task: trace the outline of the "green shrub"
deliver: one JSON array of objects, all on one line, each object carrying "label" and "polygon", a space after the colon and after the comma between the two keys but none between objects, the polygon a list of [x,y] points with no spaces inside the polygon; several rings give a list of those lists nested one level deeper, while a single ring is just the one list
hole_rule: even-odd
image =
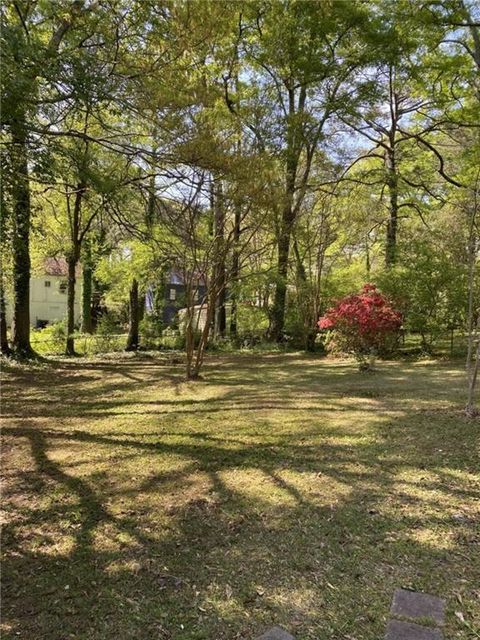
[{"label": "green shrub", "polygon": [[[165,335],[165,330],[162,335],[162,344],[164,347],[171,348],[177,350],[185,350],[186,344],[186,338],[184,332],[174,332],[172,329],[170,334]],[[201,332],[197,330],[194,334],[194,348],[197,348],[199,344],[201,336]]]},{"label": "green shrub", "polygon": [[163,322],[159,316],[154,314],[149,314],[144,317],[140,323],[139,327],[139,331],[141,338],[141,345],[145,348],[157,348],[161,341],[160,339],[162,335]]},{"label": "green shrub", "polygon": [[112,311],[108,311],[101,315],[97,323],[96,330],[96,335],[108,335],[117,334],[121,332],[121,324],[117,316]]},{"label": "green shrub", "polygon": [[53,323],[41,329],[32,329],[31,334],[31,343],[35,351],[41,355],[58,354],[62,353],[65,349],[67,331],[66,330],[66,321],[62,321]]},{"label": "green shrub", "polygon": [[238,325],[241,329],[242,333],[260,334],[265,332],[268,327],[268,317],[265,310],[256,306],[246,304],[245,302],[238,305]]}]

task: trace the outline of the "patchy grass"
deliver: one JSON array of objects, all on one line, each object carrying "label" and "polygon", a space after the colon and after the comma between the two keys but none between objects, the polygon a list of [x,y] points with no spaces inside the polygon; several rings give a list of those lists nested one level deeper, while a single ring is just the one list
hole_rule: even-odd
[{"label": "patchy grass", "polygon": [[383,636],[393,591],[401,585],[447,598],[446,639],[480,638],[479,423],[462,418],[464,376],[461,366],[446,362],[380,363],[378,373],[360,375],[350,363],[323,360],[296,354],[274,355],[209,357],[203,382],[183,383],[181,365],[169,365],[154,357],[53,361],[37,368],[5,367],[3,390],[4,440],[3,637],[41,640],[210,639],[252,638],[273,624],[283,625],[299,639],[377,640]]}]

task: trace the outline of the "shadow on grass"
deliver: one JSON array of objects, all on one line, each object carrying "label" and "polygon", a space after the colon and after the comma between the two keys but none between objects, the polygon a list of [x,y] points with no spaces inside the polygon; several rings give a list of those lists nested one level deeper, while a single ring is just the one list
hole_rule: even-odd
[{"label": "shadow on grass", "polygon": [[[218,397],[203,399],[182,397],[181,390],[186,386],[182,365],[172,366],[165,362],[141,356],[116,363],[108,361],[51,361],[49,367],[33,372],[26,370],[16,371],[5,384],[5,396],[18,385],[35,385],[39,390],[48,392],[44,401],[36,395],[23,398],[20,406],[16,401],[15,395],[4,400],[4,413],[12,417],[52,416],[57,417],[75,415],[91,418],[130,414],[156,415],[173,409],[176,415],[210,413],[226,411],[248,411],[284,409],[295,410],[294,404],[297,399],[308,398],[324,403],[310,406],[310,410],[342,411],[368,408],[357,400],[372,400],[371,410],[405,409],[404,404],[430,402],[435,395],[439,401],[452,395],[446,380],[458,386],[463,373],[448,363],[428,367],[420,364],[380,363],[378,373],[367,375],[357,373],[353,363],[333,362],[298,354],[264,356],[263,360],[247,355],[236,359],[231,356],[225,356],[206,361],[204,382],[195,382],[197,386],[218,386],[223,390]],[[160,392],[166,383],[173,386],[176,398],[172,400],[145,399],[144,388],[156,389]],[[424,384],[425,371],[428,371],[428,385]],[[52,386],[52,367],[55,372],[55,384]],[[72,393],[75,393],[75,404],[71,402]],[[121,397],[128,391],[128,398]]]},{"label": "shadow on grass", "polygon": [[[417,411],[403,409],[392,416],[387,412],[372,426],[374,437],[347,442],[352,435],[345,425],[335,425],[327,432],[336,442],[322,436],[322,423],[312,433],[308,420],[286,432],[250,427],[242,434],[201,429],[138,431],[120,428],[100,433],[60,425],[53,428],[40,424],[5,427],[4,434],[9,441],[28,443],[33,469],[19,473],[22,491],[38,497],[39,505],[23,504],[19,519],[4,529],[4,619],[11,624],[11,637],[31,636],[40,640],[134,638],[250,638],[270,624],[283,624],[299,638],[318,638],[375,640],[382,636],[392,591],[396,586],[411,586],[443,595],[453,588],[461,592],[466,569],[473,561],[474,530],[469,520],[453,519],[459,503],[472,504],[480,495],[457,474],[475,473],[478,431],[448,415],[440,425]],[[259,411],[285,408],[290,390],[295,396],[300,388],[314,396],[322,386],[330,409],[346,395],[336,377],[330,382],[326,372],[296,371],[306,361],[287,360],[293,368],[290,380],[282,380],[282,359],[277,358],[262,368],[263,394],[247,363],[225,361],[216,384],[210,376],[205,385],[221,385],[223,396],[204,401],[188,398],[178,401],[196,413],[203,402],[242,410],[253,403]],[[110,474],[74,475],[55,459],[58,446],[115,458]],[[184,463],[125,482],[115,483],[115,474],[138,457],[139,466],[178,458]],[[101,402],[94,390],[86,389],[74,405],[81,418],[92,419],[92,408],[84,398],[108,409],[97,413],[107,417],[111,406],[126,406],[120,398]],[[428,399],[442,388],[435,369],[428,392],[410,380],[401,398]],[[394,390],[398,373],[393,368],[378,383],[377,411],[385,410],[380,398]],[[125,390],[147,382],[156,384],[161,373],[149,370],[125,378]],[[358,392],[373,384],[353,377],[340,366],[336,375]],[[444,532],[449,545],[434,544],[422,536],[425,529]],[[36,415],[45,418],[64,415],[42,403]],[[26,529],[36,531],[36,544],[23,536]],[[355,402],[348,402],[342,409],[355,415]],[[108,396],[108,388],[116,383],[103,380],[102,393]],[[318,404],[303,411],[318,415]],[[171,406],[171,401],[152,402],[157,406]],[[63,374],[59,386],[72,384]],[[56,535],[64,540],[56,551]],[[48,506],[41,496],[51,496]]]}]

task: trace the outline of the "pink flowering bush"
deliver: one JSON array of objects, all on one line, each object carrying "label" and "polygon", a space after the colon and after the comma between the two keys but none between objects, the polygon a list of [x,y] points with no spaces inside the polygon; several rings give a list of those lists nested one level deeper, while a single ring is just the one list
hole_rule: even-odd
[{"label": "pink flowering bush", "polygon": [[385,296],[379,292],[374,284],[365,284],[360,293],[348,296],[340,300],[321,317],[318,322],[319,329],[329,330],[328,344],[331,349],[337,351],[345,353],[351,353],[359,360],[360,369],[368,369],[372,367],[376,355],[391,348],[395,341],[402,324],[402,316]]}]

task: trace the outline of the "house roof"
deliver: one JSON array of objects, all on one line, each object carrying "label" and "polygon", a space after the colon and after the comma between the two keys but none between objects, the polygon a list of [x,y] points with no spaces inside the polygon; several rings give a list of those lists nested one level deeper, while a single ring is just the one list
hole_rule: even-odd
[{"label": "house roof", "polygon": [[[62,257],[49,257],[44,260],[44,274],[50,276],[57,276],[68,277],[68,265],[66,259]],[[80,264],[77,264],[76,273],[77,277],[81,271]]]},{"label": "house roof", "polygon": [[[167,284],[185,284],[185,272],[178,268],[174,267],[170,269],[167,278]],[[198,285],[198,284],[205,285],[205,276],[198,270],[194,271],[190,273],[194,282]]]}]

